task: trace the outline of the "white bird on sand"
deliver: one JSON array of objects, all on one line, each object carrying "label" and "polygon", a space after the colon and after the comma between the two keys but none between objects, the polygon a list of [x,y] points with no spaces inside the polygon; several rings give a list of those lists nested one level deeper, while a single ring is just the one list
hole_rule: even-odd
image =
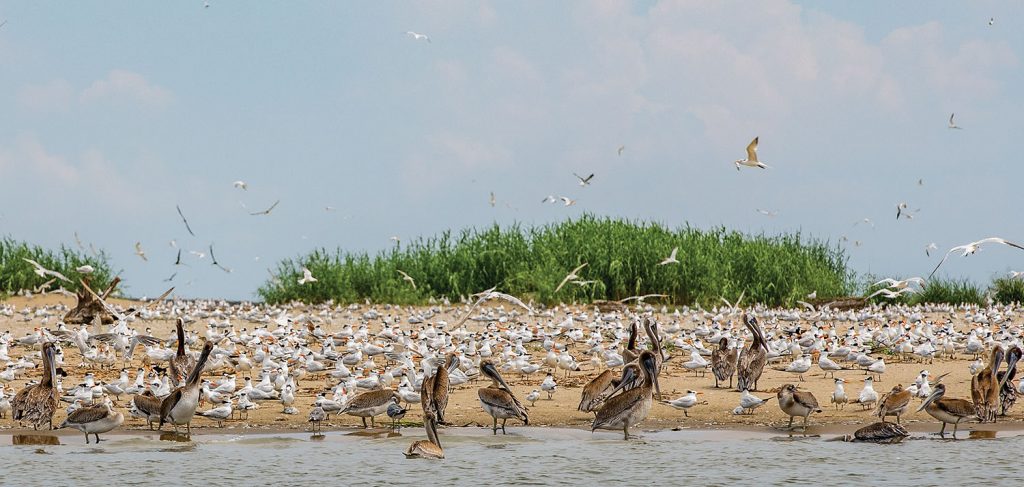
[{"label": "white bird on sand", "polygon": [[317,279],[314,277],[309,269],[303,266],[302,269],[303,277],[297,280],[298,284],[302,285],[313,282],[317,282]]},{"label": "white bird on sand", "polygon": [[531,402],[531,407],[535,406],[535,402],[540,398],[540,391],[537,389],[533,389],[526,397],[527,401]]},{"label": "white bird on sand", "polygon": [[843,386],[845,380],[841,378],[834,379],[835,385],[835,389],[830,398],[830,402],[835,405],[837,409],[844,407],[848,400]]},{"label": "white bird on sand", "polygon": [[768,167],[763,163],[758,160],[757,153],[757,148],[759,137],[755,137],[746,148],[747,158],[745,159],[734,161],[737,171],[739,171],[741,166],[756,167],[764,169]]},{"label": "white bird on sand", "polygon": [[864,388],[860,391],[857,402],[860,404],[866,409],[870,407],[877,402],[879,395],[873,388],[873,380],[870,376],[864,379]]},{"label": "white bird on sand", "polygon": [[76,268],[76,271],[82,274],[90,274],[94,272],[96,270],[90,265],[86,264]]},{"label": "white bird on sand", "polygon": [[703,394],[692,390],[688,390],[686,395],[671,401],[664,401],[664,403],[676,409],[683,410],[684,416],[688,417],[687,410],[692,407],[698,404],[697,394]]},{"label": "white bird on sand", "polygon": [[962,252],[961,256],[965,257],[973,254],[980,250],[982,245],[990,243],[996,243],[1006,245],[1024,250],[1024,246],[1022,246],[998,237],[990,237],[981,240],[958,246],[951,248],[931,273],[928,279],[932,276],[951,254],[958,251]]},{"label": "white bird on sand", "polygon": [[137,241],[134,246],[135,250],[135,254],[140,257],[143,261],[148,261],[148,258],[147,258],[143,249],[141,245],[141,242]]},{"label": "white bird on sand", "polygon": [[557,388],[557,386],[554,380],[552,373],[549,371],[547,375],[541,384],[541,389],[548,393],[548,398],[550,401]]},{"label": "white bird on sand", "polygon": [[406,31],[406,35],[412,38],[417,41],[425,40],[430,44],[431,40],[429,36],[412,31]]},{"label": "white bird on sand", "polygon": [[577,273],[589,264],[585,262],[574,269],[566,276],[556,288],[554,292],[557,293],[565,284],[571,280],[579,280],[580,278]]},{"label": "white bird on sand", "polygon": [[665,265],[669,264],[678,263],[677,257],[678,247],[674,247],[669,256],[661,261],[658,265]]},{"label": "white bird on sand", "polygon": [[403,271],[402,270],[398,270],[396,269],[397,272],[403,276],[403,280],[409,282],[414,290],[416,289],[416,284],[413,278]]},{"label": "white bird on sand", "polygon": [[67,282],[72,282],[62,274],[58,272],[46,269],[37,262],[31,259],[23,258],[23,260],[31,264],[34,268],[34,273],[41,277],[46,277],[47,275],[55,277]]},{"label": "white bird on sand", "polygon": [[591,180],[594,176],[593,172],[588,176],[585,178],[579,175],[574,172],[573,175],[579,179],[579,185],[584,187],[589,185]]},{"label": "white bird on sand", "polygon": [[239,180],[233,182],[233,186],[238,189],[247,190],[247,183],[243,181]]},{"label": "white bird on sand", "polygon": [[951,129],[963,129],[954,123],[954,117],[955,113],[951,113],[948,123],[948,128]]},{"label": "white bird on sand", "polygon": [[746,389],[743,389],[740,401],[740,407],[752,415],[753,410],[761,406],[771,399],[771,397],[763,399],[757,397],[753,395]]}]

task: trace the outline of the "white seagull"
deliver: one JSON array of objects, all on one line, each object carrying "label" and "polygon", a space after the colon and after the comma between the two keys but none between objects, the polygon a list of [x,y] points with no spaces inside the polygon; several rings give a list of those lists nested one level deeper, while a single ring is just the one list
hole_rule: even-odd
[{"label": "white seagull", "polygon": [[406,31],[406,35],[413,38],[415,40],[419,41],[424,40],[430,43],[431,41],[430,37],[424,34],[422,34],[412,31]]},{"label": "white seagull", "polygon": [[298,284],[302,285],[313,282],[317,282],[317,279],[314,277],[309,269],[303,266],[302,269],[303,277],[297,280]]},{"label": "white seagull", "polygon": [[575,204],[577,200],[569,199],[571,198],[565,196],[561,196],[559,199],[564,203],[564,206],[571,206]]},{"label": "white seagull", "polygon": [[951,113],[951,115],[948,122],[948,128],[951,129],[961,129],[963,128],[955,124],[954,119],[955,113]]},{"label": "white seagull", "polygon": [[148,263],[148,258],[147,258],[143,249],[142,250],[141,242],[137,241],[134,246],[135,250],[135,254],[140,257],[143,261],[147,261]]},{"label": "white seagull", "polygon": [[594,175],[593,173],[586,177],[585,178],[575,173],[572,174],[579,179],[579,185],[582,186],[588,186]]},{"label": "white seagull", "polygon": [[416,289],[416,284],[413,278],[402,270],[398,270],[396,269],[397,272],[403,276],[403,280],[409,282],[414,290]]},{"label": "white seagull", "polygon": [[665,265],[675,263],[679,263],[677,257],[678,247],[674,247],[669,256],[661,261],[658,265]]},{"label": "white seagull", "polygon": [[734,161],[737,171],[739,171],[741,165],[751,167],[756,167],[764,169],[768,167],[763,163],[758,160],[757,153],[757,148],[759,137],[755,137],[746,148],[747,158],[745,159]]},{"label": "white seagull", "polygon": [[238,189],[247,190],[247,183],[243,181],[239,180],[233,182],[233,186]]},{"label": "white seagull", "polygon": [[556,288],[554,292],[557,293],[565,284],[571,280],[579,280],[580,278],[577,273],[589,264],[585,262],[574,269],[566,276]]},{"label": "white seagull", "polygon": [[933,275],[952,253],[959,251],[961,251],[963,257],[973,254],[980,250],[982,245],[990,243],[996,243],[1006,245],[1024,250],[1024,246],[1022,246],[998,237],[990,237],[978,241],[951,248],[931,273],[928,279]]},{"label": "white seagull", "polygon": [[41,277],[46,277],[47,275],[55,277],[67,282],[72,282],[62,274],[56,271],[49,270],[40,265],[39,263],[31,259],[23,258],[23,260],[31,264],[34,268],[34,273]]},{"label": "white seagull", "polygon": [[926,256],[930,257],[930,252],[933,251],[938,250],[937,244],[933,242],[927,245],[925,249],[926,253]]}]

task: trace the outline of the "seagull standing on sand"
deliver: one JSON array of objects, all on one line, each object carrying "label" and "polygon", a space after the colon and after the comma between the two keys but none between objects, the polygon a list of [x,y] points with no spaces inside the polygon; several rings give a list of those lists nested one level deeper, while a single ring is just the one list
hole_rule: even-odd
[{"label": "seagull standing on sand", "polygon": [[674,247],[669,256],[661,261],[658,265],[660,266],[675,263],[679,263],[677,257],[678,247]]},{"label": "seagull standing on sand", "polygon": [[933,275],[952,253],[959,251],[961,251],[963,257],[973,254],[980,250],[982,245],[990,243],[996,243],[1006,245],[1024,250],[1024,246],[1022,246],[998,237],[990,237],[978,241],[954,247],[949,250],[931,273],[928,279]]},{"label": "seagull standing on sand", "polygon": [[736,166],[737,171],[739,171],[741,165],[751,167],[756,167],[764,169],[768,167],[763,163],[758,160],[757,151],[757,146],[759,141],[759,137],[755,137],[746,148],[747,155],[747,159],[738,160],[734,162]]},{"label": "seagull standing on sand", "polygon": [[429,36],[412,31],[406,31],[406,35],[412,38],[417,41],[425,40],[430,44],[431,40]]},{"label": "seagull standing on sand", "polygon": [[298,284],[302,285],[313,282],[317,282],[317,278],[314,278],[310,270],[306,267],[302,267],[303,277],[297,280]]}]

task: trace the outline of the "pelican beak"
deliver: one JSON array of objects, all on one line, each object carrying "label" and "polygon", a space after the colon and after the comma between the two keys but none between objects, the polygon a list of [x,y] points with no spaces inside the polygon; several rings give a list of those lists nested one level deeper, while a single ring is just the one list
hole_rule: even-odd
[{"label": "pelican beak", "polygon": [[919,412],[923,410],[933,402],[941,395],[940,392],[944,392],[944,389],[937,389],[930,395],[928,397],[921,405],[917,410]]},{"label": "pelican beak", "polygon": [[605,397],[607,398],[613,396],[618,392],[623,389],[629,384],[635,381],[637,375],[633,367],[627,367],[623,369],[623,373],[619,382],[617,386],[609,393]]},{"label": "pelican beak", "polygon": [[1010,371],[1013,370],[1020,358],[1020,354],[1014,353],[1009,354],[1009,359],[1007,363],[1007,370],[1004,374],[1002,378],[999,382],[999,387],[996,389],[1001,391],[1004,385],[1010,377]]}]

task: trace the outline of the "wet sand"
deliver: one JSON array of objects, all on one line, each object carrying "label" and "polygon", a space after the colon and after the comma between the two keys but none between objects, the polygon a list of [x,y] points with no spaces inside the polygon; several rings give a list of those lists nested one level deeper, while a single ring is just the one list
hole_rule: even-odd
[{"label": "wet sand", "polygon": [[[788,417],[781,412],[774,398],[751,415],[735,415],[731,412],[738,404],[740,393],[726,388],[716,389],[710,369],[703,378],[685,370],[680,365],[688,359],[677,351],[665,365],[660,383],[665,399],[673,399],[692,389],[702,393],[701,399],[707,402],[690,409],[686,418],[683,412],[657,403],[639,430],[695,429],[720,430],[725,429],[756,432],[774,431],[788,422]],[[589,370],[589,362],[578,348],[571,351],[585,369],[565,377],[561,370],[555,374],[558,389],[550,401],[542,391],[542,398],[532,405],[524,397],[544,379],[543,370],[530,376],[506,373],[505,378],[529,411],[530,426],[589,429],[594,414],[577,412],[581,388],[601,370]],[[794,374],[766,368],[758,386],[764,391],[792,382],[815,395],[824,412],[812,415],[809,434],[847,434],[861,426],[878,420],[873,411],[852,403],[839,410],[828,403],[835,384],[815,364],[800,383]],[[310,374],[299,383],[295,405],[300,414],[283,414],[280,402],[265,401],[244,420],[231,420],[219,429],[214,421],[198,417],[193,421],[193,431],[200,433],[266,433],[308,430],[307,416],[316,394],[328,388],[324,374]],[[934,377],[949,373],[943,381],[949,390],[948,396],[969,398],[971,356],[958,356],[955,360],[935,359],[932,363],[896,362],[897,357],[886,357],[887,371],[874,386],[880,396],[897,384],[910,385],[922,369],[928,369]],[[455,427],[491,426],[491,418],[481,410],[476,390],[488,384],[478,381],[456,387],[449,402],[445,418]],[[1019,404],[995,424],[962,423],[961,430],[1024,430],[1024,407]],[[915,399],[902,421],[912,432],[938,431],[940,424],[925,413],[916,411],[919,401]],[[71,375],[63,381],[66,390],[81,380],[87,370],[74,367],[80,361],[75,347],[64,347],[66,371]],[[0,330],[11,329],[17,338],[40,324],[38,320],[23,322],[19,313],[12,318],[0,317]],[[845,378],[847,397],[856,398],[866,376],[862,370],[837,371],[837,377]],[[17,298],[6,301],[17,309],[60,301],[72,306],[75,299],[47,296],[33,299]],[[361,427],[360,417],[332,415],[323,425],[325,431]],[[171,320],[139,320],[130,325],[136,329],[152,327],[156,336],[166,336],[173,327]],[[358,314],[369,308],[364,306],[352,319],[337,318],[324,330],[331,334],[347,323],[358,324]],[[421,420],[420,406],[413,404],[402,423],[417,427]],[[91,370],[100,381],[116,379],[120,368],[109,370]],[[27,379],[38,379],[39,372],[34,371],[7,386],[9,391],[20,389]],[[7,417],[0,420],[0,429],[8,433],[23,430]],[[145,423],[126,415],[125,429],[146,429]],[[461,309],[432,318],[455,323]],[[24,347],[12,347],[10,354],[14,359],[27,352]],[[528,345],[538,363],[543,356],[535,343]],[[198,320],[189,327],[194,331],[205,328],[205,320]],[[377,427],[390,425],[390,420],[384,415],[377,418]],[[65,416],[63,403],[53,422],[57,425]],[[117,402],[120,407],[126,407],[131,397],[124,395]],[[509,432],[522,425],[517,420],[508,420]],[[232,320],[237,330],[253,324]],[[136,361],[129,368],[132,381],[135,377]],[[763,398],[775,395],[761,391],[755,395]],[[211,379],[219,377],[219,371],[205,375]],[[404,323],[403,330],[420,326]],[[692,327],[693,323],[683,322],[684,329]],[[373,324],[370,330],[377,331],[380,325]],[[467,320],[469,327],[481,325]],[[774,366],[783,367],[788,358]],[[212,407],[208,403],[199,409]]]}]

